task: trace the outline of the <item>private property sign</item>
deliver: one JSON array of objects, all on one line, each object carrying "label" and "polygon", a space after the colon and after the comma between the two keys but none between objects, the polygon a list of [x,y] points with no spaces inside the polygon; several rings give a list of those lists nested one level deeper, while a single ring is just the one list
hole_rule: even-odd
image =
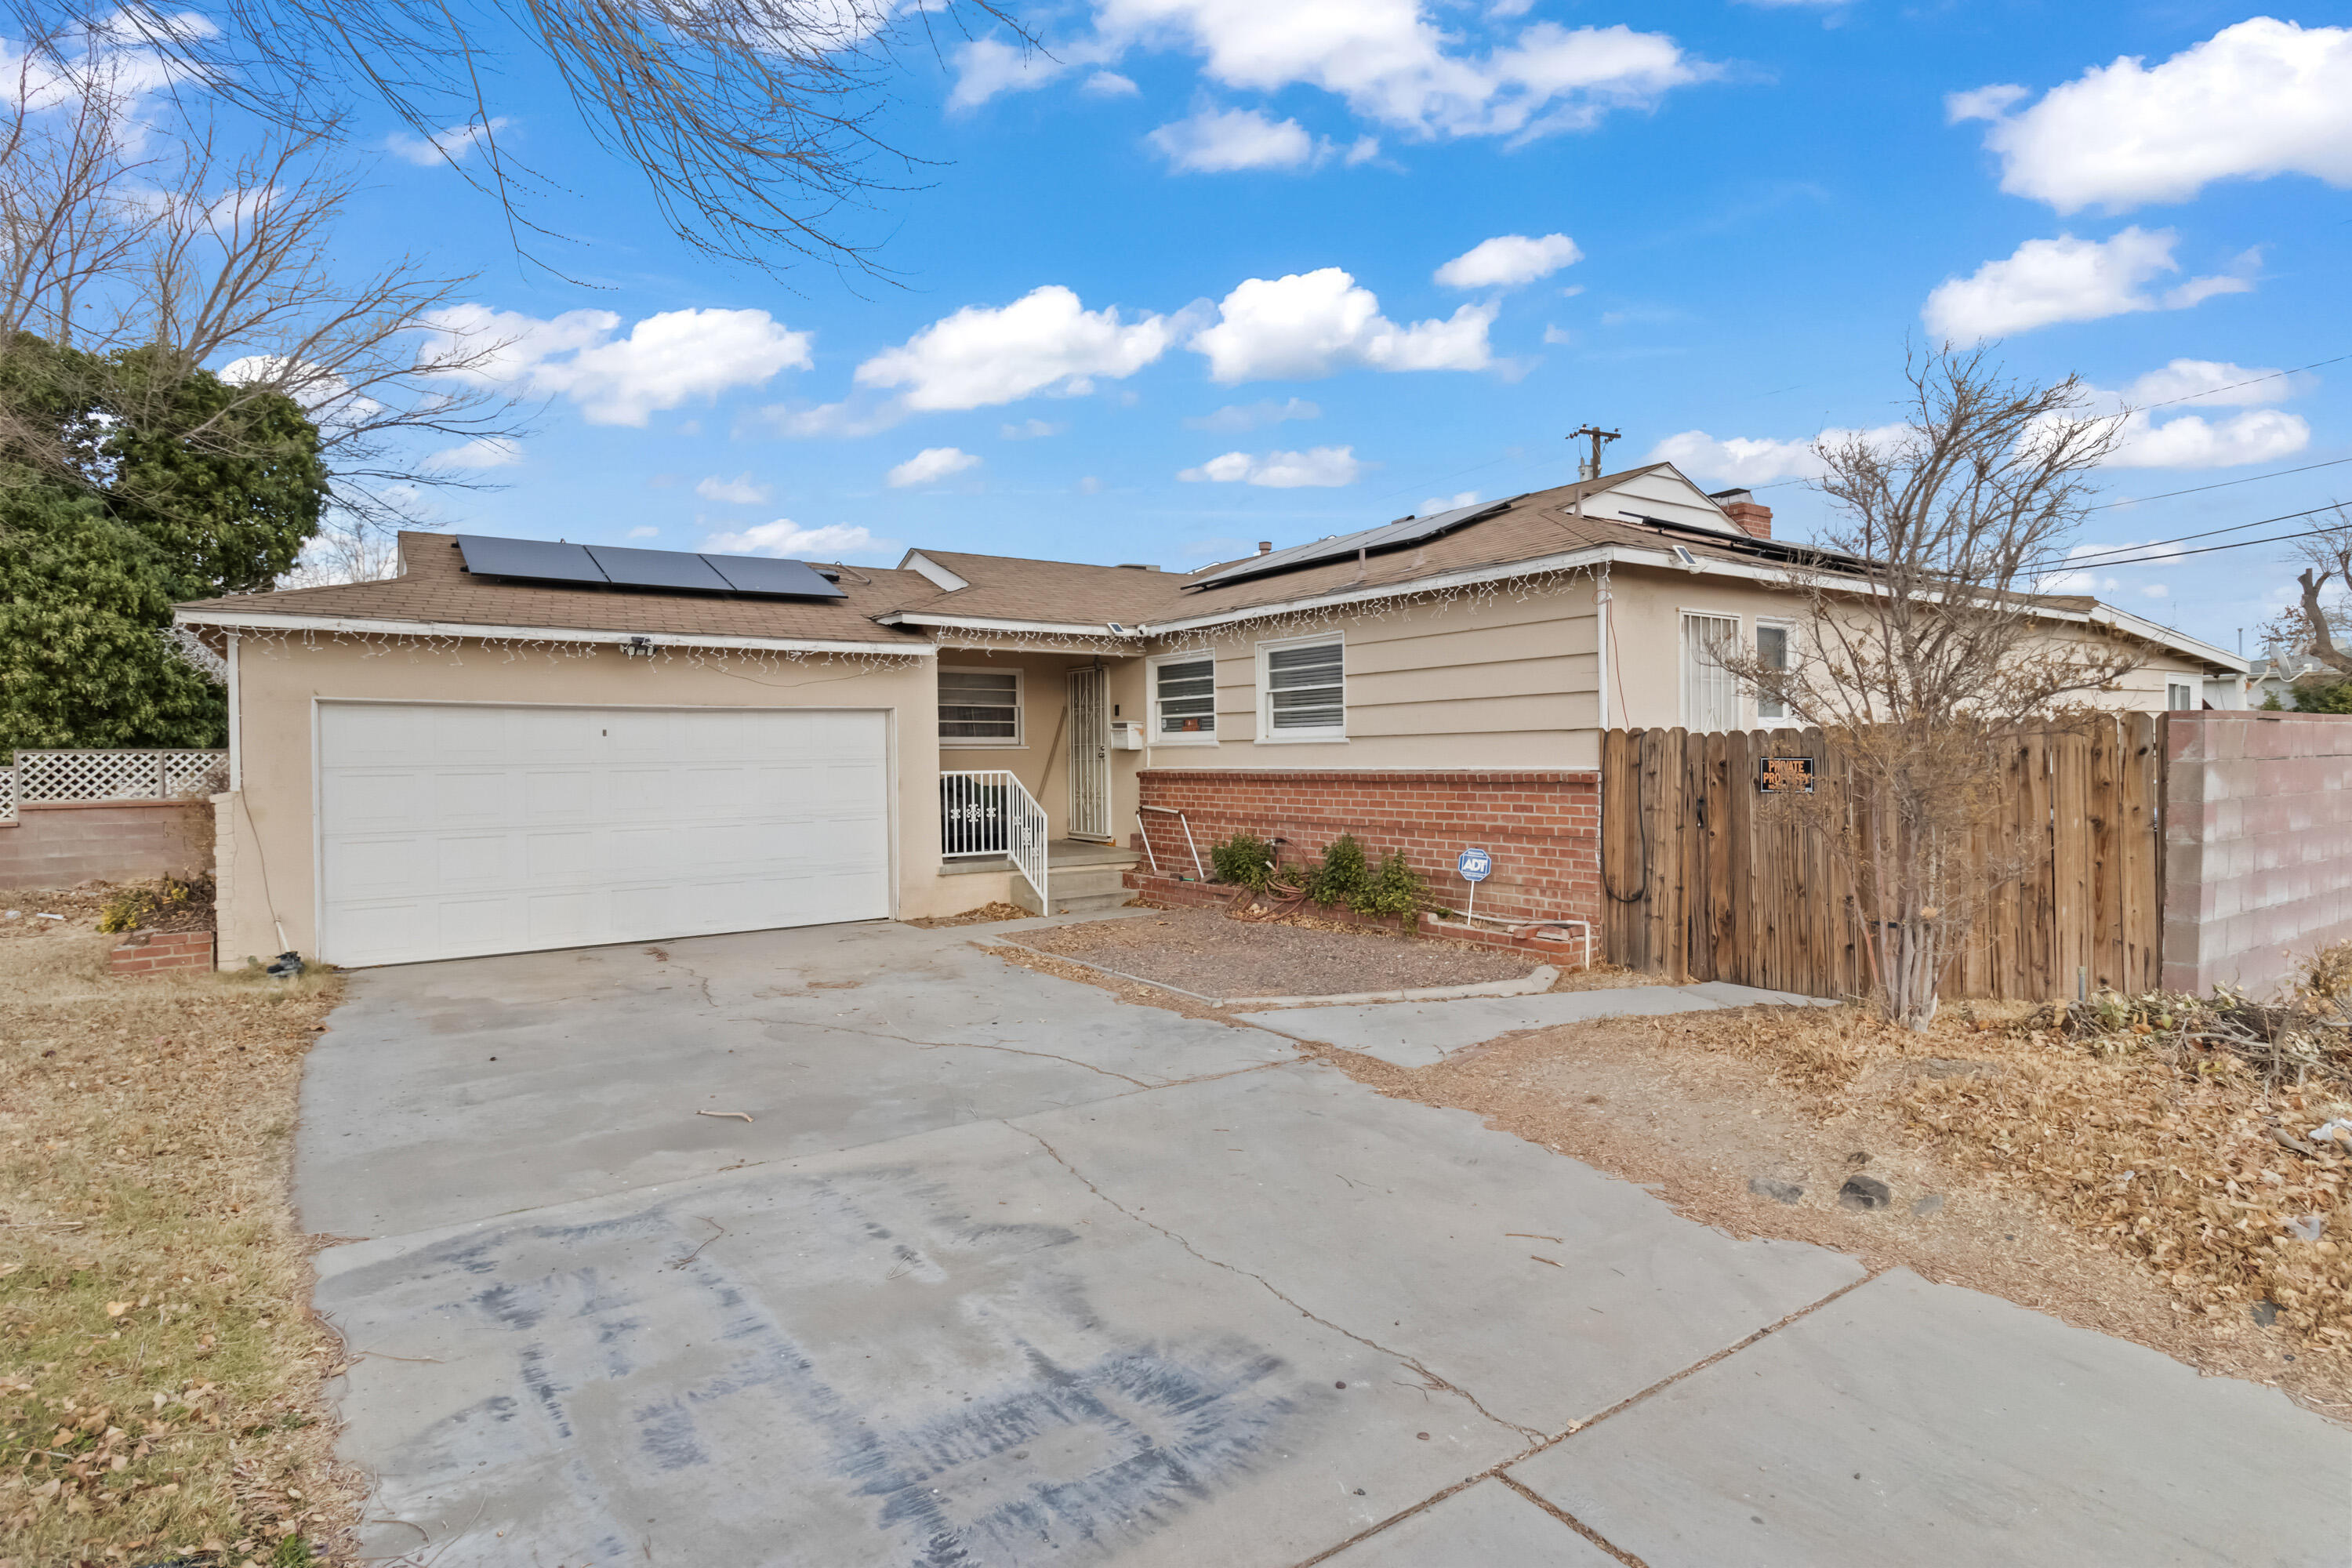
[{"label": "private property sign", "polygon": [[1758,790],[1759,794],[1814,794],[1815,760],[1809,756],[1766,756],[1759,759]]}]

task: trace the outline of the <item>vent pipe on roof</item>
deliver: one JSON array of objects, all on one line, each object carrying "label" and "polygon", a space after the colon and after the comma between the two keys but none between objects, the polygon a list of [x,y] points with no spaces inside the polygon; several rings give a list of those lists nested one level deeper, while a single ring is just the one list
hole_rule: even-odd
[{"label": "vent pipe on roof", "polygon": [[1262,541],[1258,542],[1257,552],[1261,556],[1271,553],[1274,547],[1271,542]]}]

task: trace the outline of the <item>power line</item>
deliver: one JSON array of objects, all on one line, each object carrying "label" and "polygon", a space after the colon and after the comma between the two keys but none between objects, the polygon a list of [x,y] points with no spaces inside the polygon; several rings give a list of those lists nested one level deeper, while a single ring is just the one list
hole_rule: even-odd
[{"label": "power line", "polygon": [[2170,562],[2186,556],[2312,538],[2331,531],[2325,529],[2315,529],[2262,539],[2240,541],[2184,551],[2169,551],[2149,555],[2116,560],[2071,560],[2058,564],[2053,569],[2087,569],[2105,570],[2152,562]]},{"label": "power line", "polygon": [[2273,372],[2240,382],[2197,392],[2144,405],[2141,411],[2210,397],[2221,393],[2319,368],[2352,358],[2352,353],[2335,356],[2300,367]]},{"label": "power line", "polygon": [[2111,547],[2083,556],[2068,558],[2067,564],[2101,564],[2100,556],[2118,554],[2133,551],[2156,550],[2159,547],[2302,518],[2335,510],[2333,504],[2288,514],[2284,514],[2200,532]]},{"label": "power line", "polygon": [[2092,511],[2193,494],[2278,477],[2284,477],[2352,462],[2352,456],[2292,468],[2243,477],[2212,484],[2150,496],[2124,499],[2084,509]]}]

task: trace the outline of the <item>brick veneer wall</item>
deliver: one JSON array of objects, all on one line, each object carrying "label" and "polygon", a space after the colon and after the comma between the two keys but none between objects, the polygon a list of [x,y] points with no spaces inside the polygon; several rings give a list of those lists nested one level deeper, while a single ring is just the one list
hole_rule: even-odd
[{"label": "brick veneer wall", "polygon": [[[1464,847],[1484,847],[1494,856],[1495,872],[1477,890],[1476,911],[1499,917],[1599,919],[1599,774],[1589,771],[1534,772],[1284,770],[1280,771],[1156,768],[1139,772],[1141,805],[1182,810],[1207,865],[1209,845],[1239,830],[1290,841],[1282,847],[1285,864],[1315,857],[1342,834],[1354,833],[1375,864],[1388,852],[1399,852],[1429,879],[1432,898],[1459,909],[1468,889],[1456,872],[1456,857]],[[1191,871],[1181,832],[1169,817],[1146,816],[1161,869]]]},{"label": "brick veneer wall", "polygon": [[83,803],[20,803],[16,825],[0,827],[0,888],[31,889],[65,888],[85,880],[127,881],[209,869],[214,833],[210,802],[199,799],[185,801]]},{"label": "brick veneer wall", "polygon": [[142,931],[133,932],[110,952],[110,969],[116,974],[131,975],[181,969],[213,969],[215,963],[215,940],[213,931],[157,932]]},{"label": "brick veneer wall", "polygon": [[2216,984],[2242,984],[2259,997],[2292,973],[2292,955],[2352,937],[2352,716],[2211,710],[2167,715],[2164,816],[2163,987],[2201,994]]}]

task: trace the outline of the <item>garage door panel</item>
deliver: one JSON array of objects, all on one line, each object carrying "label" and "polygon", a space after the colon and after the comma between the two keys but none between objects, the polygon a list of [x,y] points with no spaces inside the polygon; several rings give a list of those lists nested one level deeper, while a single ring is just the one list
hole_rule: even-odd
[{"label": "garage door panel", "polygon": [[871,710],[535,709],[323,704],[320,710],[322,956],[345,964],[376,963],[886,917],[891,906],[886,716]]}]

